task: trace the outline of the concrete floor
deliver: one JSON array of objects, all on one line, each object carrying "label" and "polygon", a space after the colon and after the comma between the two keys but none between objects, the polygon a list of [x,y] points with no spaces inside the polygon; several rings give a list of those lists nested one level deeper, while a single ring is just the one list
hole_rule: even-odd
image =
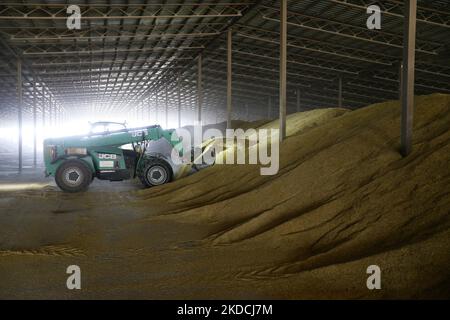
[{"label": "concrete floor", "polygon": [[[111,182],[94,180],[88,192],[69,194],[59,191],[51,177],[43,177],[42,162],[35,169],[30,164],[30,155],[26,155],[24,171],[20,174],[16,171],[15,154],[2,154],[0,181],[0,299],[75,299],[136,298],[140,299],[233,298],[259,298],[270,297],[262,286],[240,281],[241,277],[248,273],[257,259],[247,255],[249,248],[215,248],[198,246],[211,231],[207,225],[191,225],[157,215],[164,207],[165,203],[149,206],[135,206],[137,198],[133,191],[142,188],[138,181]],[[68,290],[66,286],[66,268],[71,265],[79,265],[82,272],[82,290]],[[263,245],[260,249],[252,247],[252,252],[260,252],[261,260],[270,260],[274,257],[263,254],[266,249]]]},{"label": "concrete floor", "polygon": [[[226,219],[213,218],[215,211],[209,207],[205,211],[210,218],[192,219],[201,214],[202,207],[190,215],[170,213],[180,192],[175,189],[165,196],[148,198],[158,193],[158,189],[140,192],[141,186],[137,181],[112,182],[95,180],[88,192],[72,194],[61,192],[55,185],[53,178],[44,178],[42,163],[32,169],[29,154],[25,158],[25,167],[21,175],[15,170],[15,154],[0,154],[1,163],[0,178],[0,299],[264,299],[385,298],[448,297],[448,231],[437,233],[429,240],[410,244],[399,248],[344,261],[331,255],[331,260],[321,267],[293,273],[277,273],[280,267],[298,258],[305,240],[292,241],[289,237],[258,237],[226,244],[214,244],[211,239],[229,229]],[[366,286],[366,267],[374,263],[387,266],[383,271],[383,290],[368,290]],[[67,277],[66,268],[72,265],[81,267],[82,290],[69,290],[66,286]],[[209,172],[205,170],[194,177],[206,185]],[[179,210],[189,205],[182,201]],[[199,201],[194,192],[192,201]],[[197,186],[189,184],[194,191]],[[227,215],[236,214],[231,210]],[[359,244],[357,239],[351,243]]]},{"label": "concrete floor", "polygon": [[[33,167],[33,155],[28,153],[24,154],[23,161],[23,167],[22,172],[18,173],[17,154],[14,152],[9,153],[0,153],[0,191],[32,189],[40,188],[47,185],[47,189],[53,189],[56,191],[60,191],[55,182],[53,177],[45,177],[44,171],[45,169],[43,163],[41,154],[38,155],[37,160],[37,165]],[[97,179],[95,179],[89,187],[89,192],[106,192],[125,191],[138,190],[143,188],[142,184],[137,179],[114,182],[104,181]]]}]

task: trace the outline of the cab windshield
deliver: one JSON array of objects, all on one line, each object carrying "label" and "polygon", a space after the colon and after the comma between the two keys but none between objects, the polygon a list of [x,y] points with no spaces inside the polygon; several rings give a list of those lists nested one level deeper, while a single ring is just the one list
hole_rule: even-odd
[{"label": "cab windshield", "polygon": [[107,122],[95,122],[97,123],[92,123],[90,129],[90,134],[98,134],[105,133],[126,129],[126,127],[125,123]]}]

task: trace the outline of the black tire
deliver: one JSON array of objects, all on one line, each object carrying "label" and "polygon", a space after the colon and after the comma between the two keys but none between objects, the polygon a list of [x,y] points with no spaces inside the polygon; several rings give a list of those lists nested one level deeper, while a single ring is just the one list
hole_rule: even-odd
[{"label": "black tire", "polygon": [[93,174],[86,164],[82,160],[76,159],[71,159],[63,162],[59,167],[56,172],[55,177],[55,181],[59,188],[66,192],[70,192],[72,193],[85,191],[88,187],[92,181]]},{"label": "black tire", "polygon": [[138,170],[138,176],[144,186],[151,187],[165,184],[171,182],[173,177],[173,173],[171,167],[165,160],[157,158],[152,157],[148,157],[143,159],[144,163],[140,166],[141,170]]}]

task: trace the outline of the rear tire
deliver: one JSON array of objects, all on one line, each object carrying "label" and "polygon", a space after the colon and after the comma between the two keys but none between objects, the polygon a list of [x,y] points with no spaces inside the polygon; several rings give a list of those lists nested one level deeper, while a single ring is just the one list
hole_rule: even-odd
[{"label": "rear tire", "polygon": [[145,163],[142,166],[143,170],[139,170],[138,174],[139,178],[143,184],[143,185],[147,187],[151,187],[165,184],[171,181],[173,176],[172,170],[169,164],[165,161],[161,159],[155,158],[144,158]]},{"label": "rear tire", "polygon": [[76,159],[71,159],[63,162],[56,171],[55,178],[56,183],[61,190],[72,193],[85,191],[88,187],[92,181],[93,174],[86,164],[82,160]]}]

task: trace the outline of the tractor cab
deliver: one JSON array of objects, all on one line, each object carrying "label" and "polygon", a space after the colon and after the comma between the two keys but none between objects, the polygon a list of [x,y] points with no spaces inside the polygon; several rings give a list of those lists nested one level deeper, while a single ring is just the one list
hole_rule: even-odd
[{"label": "tractor cab", "polygon": [[126,122],[122,123],[118,122],[98,121],[100,122],[89,123],[90,126],[89,135],[104,134],[108,134],[112,132],[123,130],[127,128],[126,126]]}]

